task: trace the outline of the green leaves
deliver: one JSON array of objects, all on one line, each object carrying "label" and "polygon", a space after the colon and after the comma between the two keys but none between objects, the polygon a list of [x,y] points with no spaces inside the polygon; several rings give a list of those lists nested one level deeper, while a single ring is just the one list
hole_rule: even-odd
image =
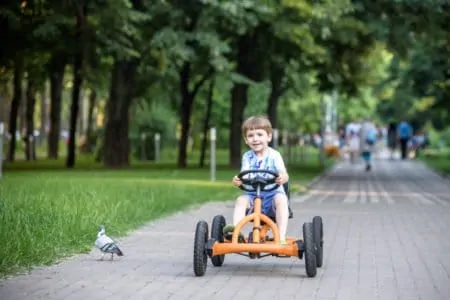
[{"label": "green leaves", "polygon": [[141,26],[145,26],[147,22],[151,21],[151,16],[143,12],[131,8],[129,0],[118,0],[116,1],[108,1],[100,7],[96,7],[98,9],[92,24],[95,33],[99,43],[105,52],[118,57],[140,57],[140,51],[142,40]]}]

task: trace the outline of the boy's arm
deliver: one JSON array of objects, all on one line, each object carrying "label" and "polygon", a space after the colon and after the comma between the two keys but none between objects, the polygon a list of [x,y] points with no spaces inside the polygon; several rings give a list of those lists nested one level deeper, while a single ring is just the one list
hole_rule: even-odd
[{"label": "boy's arm", "polygon": [[275,157],[275,159],[274,164],[277,171],[278,172],[280,181],[279,184],[283,184],[289,181],[289,176],[286,169],[283,158],[279,152],[275,152],[278,154]]},{"label": "boy's arm", "polygon": [[241,168],[240,172],[242,172],[250,169],[250,160],[247,154],[248,153],[244,153],[241,160]]},{"label": "boy's arm", "polygon": [[[241,168],[240,172],[250,169],[250,161],[247,154],[245,152],[241,160]],[[243,183],[242,182],[236,175],[234,176],[233,177],[232,182],[234,186],[239,186]]]}]

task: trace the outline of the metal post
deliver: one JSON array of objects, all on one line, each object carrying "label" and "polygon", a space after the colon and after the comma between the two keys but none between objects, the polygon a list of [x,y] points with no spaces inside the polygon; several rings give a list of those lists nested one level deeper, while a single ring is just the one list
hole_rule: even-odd
[{"label": "metal post", "polygon": [[28,140],[28,156],[30,161],[33,160],[34,160],[33,151],[34,136],[33,135],[29,135]]},{"label": "metal post", "polygon": [[273,148],[277,149],[278,148],[278,144],[279,134],[278,129],[274,128],[273,131]]},{"label": "metal post", "polygon": [[216,177],[215,175],[216,173],[216,128],[211,128],[210,131],[210,147],[211,145],[210,154],[210,169],[211,181],[215,181]]},{"label": "metal post", "polygon": [[155,161],[159,161],[160,157],[160,135],[159,133],[155,133],[154,139],[155,153]]},{"label": "metal post", "polygon": [[325,166],[325,134],[327,125],[327,121],[328,113],[327,115],[328,110],[327,99],[326,95],[323,95],[321,98],[322,117],[321,132],[321,142],[319,154],[319,159],[321,166]]},{"label": "metal post", "polygon": [[2,122],[0,122],[0,179],[2,176],[3,157],[3,153],[4,137],[4,123]]},{"label": "metal post", "polygon": [[332,110],[331,115],[332,113],[332,130],[334,134],[336,134],[338,129],[338,99],[339,97],[338,90],[335,88],[332,93]]}]

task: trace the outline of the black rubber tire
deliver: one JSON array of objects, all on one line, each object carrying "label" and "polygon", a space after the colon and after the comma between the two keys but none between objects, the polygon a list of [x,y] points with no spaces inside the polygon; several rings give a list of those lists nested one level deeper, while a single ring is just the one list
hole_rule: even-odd
[{"label": "black rubber tire", "polygon": [[290,187],[289,182],[287,182],[283,184],[283,187],[285,192],[288,199],[290,199]]},{"label": "black rubber tire", "polygon": [[308,277],[315,277],[317,273],[316,253],[315,252],[314,245],[315,245],[314,241],[314,237],[313,226],[311,222],[307,222],[303,224],[303,231],[304,251],[305,265],[306,273]]},{"label": "black rubber tire", "polygon": [[323,263],[323,222],[321,217],[319,216],[315,216],[312,223],[313,225],[314,236],[316,255],[316,263],[318,268],[322,267]]},{"label": "black rubber tire", "polygon": [[208,256],[206,250],[206,245],[208,238],[208,225],[206,221],[199,221],[196,226],[195,236],[194,243],[193,264],[194,272],[196,276],[202,276],[205,274],[207,266],[207,260]]},{"label": "black rubber tire", "polygon": [[289,217],[287,218],[292,219],[293,217],[293,212],[291,208],[290,201],[290,187],[289,182],[286,182],[283,186],[285,192],[288,199],[288,205]]},{"label": "black rubber tire", "polygon": [[[217,242],[222,243],[224,242],[223,229],[225,227],[226,223],[224,216],[220,215],[218,215],[213,218],[211,230],[211,238],[215,239]],[[214,266],[219,267],[223,265],[225,257],[225,255],[219,255],[217,256],[213,256],[211,257],[211,261]]]}]

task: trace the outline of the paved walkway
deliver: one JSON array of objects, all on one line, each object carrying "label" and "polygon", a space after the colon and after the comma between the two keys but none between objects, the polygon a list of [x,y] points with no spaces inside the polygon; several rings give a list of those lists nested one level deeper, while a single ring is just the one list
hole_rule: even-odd
[{"label": "paved walkway", "polygon": [[55,299],[80,299],[85,300],[108,299],[251,299],[300,299],[385,300],[406,299],[441,300],[450,299],[450,240],[447,232],[450,227],[450,181],[441,178],[417,162],[381,161],[375,162],[373,172],[365,173],[362,165],[339,164],[306,195],[293,197],[292,204],[295,215],[289,226],[289,234],[298,236],[301,232],[301,224],[316,215],[322,215],[324,220],[325,258],[323,267],[319,270],[316,278],[306,278],[304,261],[294,258],[266,258],[259,260],[252,260],[236,255],[228,255],[222,267],[216,268],[209,264],[205,277],[194,277],[192,267],[193,235],[196,222],[203,217],[210,222],[215,214],[224,214],[229,221],[232,211],[232,203],[213,203],[152,223],[120,241],[126,256],[116,262],[98,261],[99,253],[94,250],[90,254],[77,256],[58,265],[35,270],[31,274],[18,276],[0,283],[0,300]]}]

